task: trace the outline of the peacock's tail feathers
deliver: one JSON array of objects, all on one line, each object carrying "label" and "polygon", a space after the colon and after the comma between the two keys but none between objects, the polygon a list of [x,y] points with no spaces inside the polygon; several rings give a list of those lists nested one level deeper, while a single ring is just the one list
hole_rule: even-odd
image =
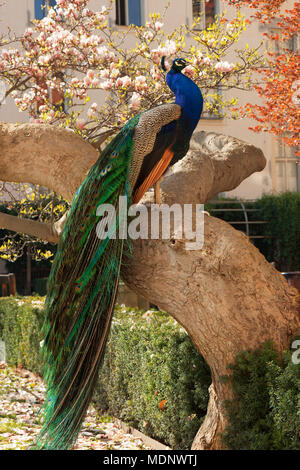
[{"label": "peacock's tail feathers", "polygon": [[47,391],[44,407],[44,423],[35,445],[35,449],[66,450],[74,445],[93,393],[110,325],[117,290],[124,240],[117,236],[113,238],[108,235],[101,240],[96,233],[96,226],[103,215],[97,208],[103,204],[111,204],[116,208],[113,230],[118,231],[123,215],[118,203],[120,194],[130,196],[131,192],[128,180],[128,175],[133,149],[133,133],[140,116],[136,116],[124,126],[122,130],[110,143],[93,166],[74,197],[72,205],[60,240],[48,283],[48,292],[46,302],[46,317],[43,330],[45,336],[42,351],[42,357],[44,365],[44,378],[47,385]]}]

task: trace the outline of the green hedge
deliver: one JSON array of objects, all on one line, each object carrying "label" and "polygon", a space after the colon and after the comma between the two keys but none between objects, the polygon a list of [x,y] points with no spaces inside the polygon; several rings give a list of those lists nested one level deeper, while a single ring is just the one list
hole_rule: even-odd
[{"label": "green hedge", "polygon": [[[251,239],[257,248],[258,248],[268,261],[276,263],[276,267],[280,272],[289,271],[300,271],[300,252],[299,248],[300,238],[300,193],[291,192],[287,192],[277,195],[265,195],[261,198],[253,202],[243,201],[247,209],[257,209],[257,211],[247,213],[249,221],[265,221],[269,223],[265,224],[250,224],[250,235],[261,235],[273,238],[255,239]],[[243,212],[221,211],[216,212],[210,212],[215,216],[227,222],[240,221],[244,220]],[[209,203],[205,205],[206,210],[218,209],[241,208],[238,204],[217,204]],[[245,225],[234,225],[235,228],[245,231]],[[237,199],[224,198],[223,201],[236,201]]]},{"label": "green hedge", "polygon": [[231,382],[234,396],[232,401],[225,403],[229,424],[223,436],[224,443],[229,449],[238,450],[291,450],[300,449],[300,364],[294,364],[291,359],[291,352],[285,352],[282,362],[278,358],[278,354],[271,343],[266,343],[261,349],[254,351],[244,351],[239,354],[234,364],[229,366],[232,372]]},{"label": "green hedge", "polygon": [[[208,388],[211,382],[209,369],[195,348],[185,332],[173,319],[163,312],[145,312],[117,306],[97,387],[94,398],[94,404],[100,411],[109,413],[133,425],[147,434],[179,449],[189,447],[206,413],[208,398]],[[39,352],[41,339],[40,330],[42,323],[42,310],[36,307],[42,305],[40,297],[0,299],[0,333],[6,344],[8,364],[15,366],[22,364],[33,372],[41,373]]]},{"label": "green hedge", "polygon": [[[163,442],[175,449],[189,448],[206,412],[210,372],[202,357],[198,354],[184,330],[165,313],[152,311],[145,312],[117,306],[94,398],[94,404],[102,412],[106,412],[131,424],[146,434]],[[245,351],[240,353],[234,364],[229,366],[232,372],[233,400],[224,404],[228,415],[229,423],[223,435],[224,444],[230,449],[274,450],[279,449],[300,449],[300,366],[292,363],[289,351],[280,362],[271,344],[266,344],[262,349],[255,351]],[[43,299],[38,297],[0,299],[0,335],[5,341],[9,365],[21,365],[40,374],[39,352],[41,339],[40,330],[43,319]]]},{"label": "green hedge", "polygon": [[300,271],[300,251],[299,247],[300,241],[300,193],[285,192],[277,196],[273,195],[266,195],[256,201],[254,206],[260,210],[259,214],[262,220],[268,221],[268,224],[264,225],[264,234],[268,236],[274,236],[276,240],[268,239],[257,240],[257,245],[268,261],[275,261],[277,269],[281,271]]},{"label": "green hedge", "polygon": [[42,310],[44,299],[39,297],[26,297],[14,298],[0,298],[0,337],[2,337],[5,343],[7,361],[10,365],[17,366],[21,364],[26,368],[37,373],[41,373],[39,354],[40,349],[41,333],[40,333],[43,320],[43,314]]},{"label": "green hedge", "polygon": [[184,330],[168,315],[162,312],[149,311],[141,315],[140,311],[117,306],[99,380],[95,401],[97,407],[110,413],[129,423],[143,432],[177,449],[190,448],[193,439],[206,413],[208,398],[208,388],[211,382],[210,371]]}]

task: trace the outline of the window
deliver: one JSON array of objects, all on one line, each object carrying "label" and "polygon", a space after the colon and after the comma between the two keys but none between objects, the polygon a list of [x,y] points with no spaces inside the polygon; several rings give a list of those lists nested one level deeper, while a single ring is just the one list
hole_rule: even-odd
[{"label": "window", "polygon": [[275,158],[276,166],[276,190],[280,192],[291,191],[300,191],[299,168],[299,161],[293,148],[287,146],[280,142],[277,142],[276,145],[277,146]]},{"label": "window", "polygon": [[135,24],[133,25],[141,26],[141,0],[116,0],[116,24],[125,26],[126,25]]},{"label": "window", "polygon": [[202,19],[202,23],[198,24],[201,29],[206,29],[210,24],[214,22],[215,15],[217,14],[217,0],[192,0],[193,12],[193,18],[195,19],[199,17],[203,18]]},{"label": "window", "polygon": [[280,55],[285,52],[289,51],[293,53],[296,53],[299,48],[298,43],[299,36],[296,34],[294,35],[290,38],[284,41],[280,40],[281,30],[273,27],[267,31],[271,34],[275,36],[278,35],[279,39],[269,39],[267,43],[267,47],[270,51],[271,52],[277,54],[275,55]]},{"label": "window", "polygon": [[[296,154],[297,149],[288,146],[278,141],[276,143],[275,159],[276,171],[276,190],[279,192],[292,191],[296,191],[300,192],[300,161]],[[287,41],[283,42],[279,40],[269,40],[269,50],[277,55],[284,53],[286,49],[292,52],[297,52],[297,34]],[[274,35],[280,35],[280,29],[272,28],[270,32]]]},{"label": "window", "polygon": [[36,0],[34,1],[35,15],[35,19],[43,19],[47,14],[47,6],[52,7],[54,7],[56,4],[56,0]]}]

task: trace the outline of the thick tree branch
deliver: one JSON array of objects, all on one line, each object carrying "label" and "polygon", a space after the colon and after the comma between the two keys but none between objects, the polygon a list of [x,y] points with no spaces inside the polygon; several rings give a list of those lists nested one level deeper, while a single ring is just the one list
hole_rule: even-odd
[{"label": "thick tree branch", "polygon": [[[213,384],[207,417],[194,442],[194,449],[218,449],[223,447],[218,434],[225,429],[226,419],[223,407],[223,401],[231,397],[231,387],[221,381],[222,376],[231,374],[227,367],[230,362],[234,362],[236,355],[243,350],[259,348],[266,340],[272,340],[278,351],[288,348],[291,336],[296,333],[299,327],[299,297],[296,290],[288,285],[283,275],[271,266],[245,235],[220,219],[205,216],[204,237],[203,249],[192,251],[187,250],[185,237],[154,240],[134,240],[132,256],[126,258],[122,270],[122,278],[130,288],[173,316],[186,330],[211,369]],[[171,233],[176,231],[171,225]]]},{"label": "thick tree branch", "polygon": [[[66,199],[70,200],[99,154],[92,145],[82,139],[71,131],[47,125],[33,124],[22,124],[0,123],[0,147],[1,151],[0,170],[0,180],[11,182],[24,182],[42,185],[54,191]],[[191,150],[186,158],[174,166],[168,173],[161,186],[164,196],[163,201],[167,202],[172,200],[180,203],[183,197],[185,203],[205,202],[216,193],[233,189],[252,173],[263,169],[266,163],[265,157],[260,149],[234,138],[214,133],[196,132],[191,144]]]},{"label": "thick tree branch", "polygon": [[[89,169],[98,157],[98,153],[91,145],[69,130],[54,127],[49,125],[0,123],[0,146],[1,150],[0,171],[0,180],[14,182],[24,182],[42,185],[56,192],[68,200],[72,199],[73,195],[83,180]],[[206,201],[216,193],[232,189],[237,186],[252,173],[263,169],[266,162],[265,158],[260,149],[234,138],[213,133],[195,132],[189,154],[169,170],[161,185],[162,197],[162,203],[202,203]],[[56,243],[62,230],[62,221],[57,225],[44,224],[35,221],[10,217],[1,214],[0,224],[7,229],[29,234],[43,240]],[[144,200],[149,200],[149,193]]]},{"label": "thick tree branch", "polygon": [[48,224],[37,221],[31,219],[21,218],[4,213],[0,211],[0,228],[4,228],[8,230],[33,236],[41,240],[46,241],[57,244],[58,243],[61,231],[61,227],[57,229],[55,224]]},{"label": "thick tree branch", "polygon": [[0,127],[0,149],[1,153],[0,166],[0,181],[23,182],[37,184],[49,188],[69,201],[72,199],[74,193],[79,186],[92,165],[100,155],[94,147],[70,130],[58,128],[50,125],[32,124],[14,124],[1,122]]},{"label": "thick tree branch", "polygon": [[[266,160],[261,149],[235,138],[211,132],[205,132],[195,132],[188,155],[182,160],[169,169],[165,175],[161,184],[162,202],[169,204],[177,203],[182,204],[193,204],[206,202],[218,193],[231,190],[237,187],[242,181],[255,172],[263,170],[266,164]],[[145,201],[149,200],[149,194],[143,199]]]}]

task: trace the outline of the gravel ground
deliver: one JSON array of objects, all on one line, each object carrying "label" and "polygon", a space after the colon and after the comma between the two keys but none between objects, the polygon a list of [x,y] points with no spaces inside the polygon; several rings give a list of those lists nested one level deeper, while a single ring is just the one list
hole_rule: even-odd
[{"label": "gravel ground", "polygon": [[[39,411],[44,399],[45,387],[43,381],[36,375],[31,372],[21,368],[12,369],[4,363],[0,363],[0,450],[27,450],[30,446],[41,427],[41,417]],[[131,434],[127,434],[122,430],[118,426],[110,417],[106,417],[99,415],[92,405],[89,409],[80,434],[74,448],[76,450],[147,450],[142,441],[133,437]]]}]

